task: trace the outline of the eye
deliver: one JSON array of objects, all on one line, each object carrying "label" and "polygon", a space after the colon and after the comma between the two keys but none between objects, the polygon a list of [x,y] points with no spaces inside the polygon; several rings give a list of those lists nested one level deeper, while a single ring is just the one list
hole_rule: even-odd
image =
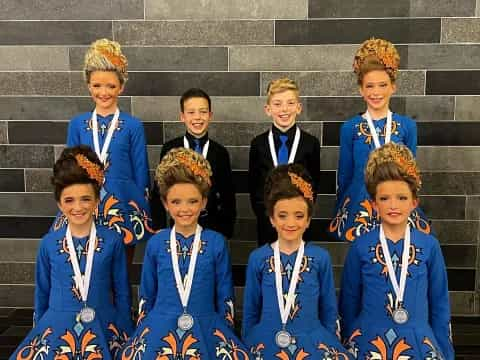
[{"label": "eye", "polygon": [[180,200],[178,199],[174,199],[170,201],[170,203],[176,205],[180,204]]},{"label": "eye", "polygon": [[385,88],[387,85],[387,83],[384,83],[380,84],[380,87]]},{"label": "eye", "polygon": [[380,201],[384,201],[388,200],[388,197],[386,196],[380,196],[379,199]]},{"label": "eye", "polygon": [[203,110],[199,112],[203,115],[205,115],[209,113],[208,110]]},{"label": "eye", "polygon": [[196,204],[200,201],[197,199],[190,199],[189,202],[191,204]]},{"label": "eye", "polygon": [[303,214],[297,214],[296,217],[299,221],[300,220],[304,219],[305,215]]},{"label": "eye", "polygon": [[400,200],[404,201],[408,200],[408,197],[404,195],[400,195],[399,198]]}]

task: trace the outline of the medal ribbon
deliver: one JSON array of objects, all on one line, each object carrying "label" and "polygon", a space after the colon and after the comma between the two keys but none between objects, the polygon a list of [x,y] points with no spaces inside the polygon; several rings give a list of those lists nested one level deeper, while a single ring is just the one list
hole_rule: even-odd
[{"label": "medal ribbon", "polygon": [[[207,157],[208,152],[209,148],[209,140],[207,140],[203,147],[202,152],[203,157],[206,159]],[[184,148],[190,149],[190,145],[185,135],[183,139],[184,144]]]},{"label": "medal ribbon", "polygon": [[[297,127],[291,151],[288,160],[288,164],[290,164],[294,162],[296,154],[298,149],[300,138],[301,132],[300,134],[300,129]],[[274,167],[278,167],[278,161],[277,154],[276,154],[272,130],[270,130],[268,137],[269,146],[272,159]]]},{"label": "medal ribbon", "polygon": [[96,109],[93,111],[91,120],[92,120],[93,141],[94,145],[94,149],[101,162],[104,164],[106,163],[107,153],[113,134],[117,126],[120,112],[118,107],[115,112],[112,120],[110,123],[105,141],[101,150],[100,149],[99,142],[98,125]]},{"label": "medal ribbon", "polygon": [[404,295],[409,262],[410,240],[410,228],[407,223],[404,239],[404,244],[402,254],[402,258],[400,278],[400,283],[398,283],[392,261],[388,246],[386,240],[382,225],[380,225],[380,241],[388,271],[389,277],[391,282],[398,302],[402,304]]},{"label": "medal ribbon", "polygon": [[277,297],[281,318],[283,327],[287,324],[288,317],[294,301],[294,296],[299,277],[300,268],[302,261],[304,253],[304,244],[303,240],[302,240],[299,248],[297,254],[289,287],[286,302],[284,303],[283,291],[282,286],[282,277],[280,265],[281,265],[279,245],[279,240],[273,243],[274,257],[275,281],[276,285]]},{"label": "medal ribbon", "polygon": [[200,246],[200,239],[202,228],[200,225],[197,225],[194,238],[191,257],[187,273],[185,277],[185,287],[180,274],[178,258],[177,251],[177,242],[176,237],[175,226],[171,229],[170,236],[170,249],[173,268],[176,284],[182,305],[184,309],[187,307],[188,301],[190,296],[193,280],[197,258]]},{"label": "medal ribbon", "polygon": [[[379,141],[379,137],[376,130],[372,120],[371,116],[367,110],[364,115],[366,120],[369,127],[370,133],[372,137],[374,142],[375,148],[379,148],[381,146]],[[385,144],[389,143],[391,141],[392,123],[392,112],[389,110],[387,113],[386,129]]]},{"label": "medal ribbon", "polygon": [[66,238],[70,257],[72,266],[74,273],[74,280],[78,289],[79,289],[81,296],[83,302],[86,303],[88,295],[92,271],[93,263],[93,259],[95,250],[96,232],[96,228],[94,222],[92,222],[89,238],[87,245],[88,249],[84,276],[80,273],[79,260],[77,257],[76,250],[74,246],[70,228],[70,226],[67,226],[66,234]]}]

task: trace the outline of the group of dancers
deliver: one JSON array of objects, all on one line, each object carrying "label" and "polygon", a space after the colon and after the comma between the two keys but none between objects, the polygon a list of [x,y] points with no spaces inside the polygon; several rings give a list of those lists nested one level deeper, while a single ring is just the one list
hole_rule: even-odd
[{"label": "group of dancers", "polygon": [[[92,360],[96,359],[147,360],[230,360],[311,359],[330,360],[367,359],[371,360],[454,359],[446,268],[438,241],[431,233],[430,223],[418,206],[421,177],[415,158],[417,128],[413,119],[390,112],[389,101],[395,90],[400,58],[394,46],[384,39],[365,40],[355,55],[354,68],[367,111],[346,121],[341,130],[336,213],[328,229],[333,237],[351,242],[344,265],[338,303],[330,256],[326,250],[310,242],[308,229],[313,215],[320,174],[320,141],[297,126],[296,118],[302,111],[299,89],[294,81],[284,78],[270,82],[264,112],[273,119],[271,129],[251,140],[249,163],[249,187],[251,203],[257,218],[258,248],[249,255],[244,293],[241,334],[235,332],[234,289],[229,251],[225,239],[232,237],[236,213],[230,158],[225,147],[208,137],[208,127],[213,115],[210,97],[202,89],[190,89],[180,98],[180,118],[186,128],[185,135],[165,143],[154,176],[155,182],[151,192],[145,137],[141,121],[118,109],[118,98],[127,83],[127,61],[118,43],[105,39],[94,41],[85,57],[84,75],[96,109],[72,118],[68,129],[67,146],[54,165],[52,181],[54,195],[60,211],[50,230],[40,242],[36,264],[34,326],[10,359]],[[138,295],[138,312],[132,318],[129,276],[135,245],[147,240]]]}]

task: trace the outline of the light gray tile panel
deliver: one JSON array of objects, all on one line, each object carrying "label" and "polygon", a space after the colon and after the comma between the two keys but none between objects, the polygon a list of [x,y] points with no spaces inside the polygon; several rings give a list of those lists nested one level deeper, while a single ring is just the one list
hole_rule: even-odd
[{"label": "light gray tile panel", "polygon": [[480,43],[480,18],[443,18],[442,20],[441,43]]},{"label": "light gray tile panel", "polygon": [[477,147],[419,147],[417,153],[417,157],[420,167],[424,171],[432,170],[441,171],[480,171],[480,149]]},{"label": "light gray tile panel", "polygon": [[258,1],[254,0],[237,1],[233,0],[213,0],[200,2],[193,0],[184,0],[181,6],[174,2],[166,0],[145,0],[145,14],[147,19],[173,20],[174,19],[190,19],[194,20],[205,19],[302,19],[307,17],[308,0],[287,0],[283,1],[269,0]]},{"label": "light gray tile panel", "polygon": [[236,198],[237,217],[244,219],[251,219],[255,218],[255,216],[252,209],[250,205],[249,195],[247,194],[238,194],[237,193]]},{"label": "light gray tile panel", "polygon": [[480,45],[468,44],[470,45],[446,45],[438,44],[432,45],[429,44],[425,45],[409,45],[408,50],[408,69],[426,69],[430,70],[441,69],[478,69],[479,67],[478,59],[480,58]]},{"label": "light gray tile panel", "polygon": [[273,21],[262,21],[240,20],[238,21],[146,21],[114,22],[114,36],[116,40],[125,45],[191,45],[195,46],[214,45],[264,45],[273,44],[273,40],[274,26]]},{"label": "light gray tile panel", "polygon": [[35,266],[34,262],[27,263],[0,262],[0,284],[6,284],[4,283],[15,284],[33,284],[35,280],[35,269],[34,271]]},{"label": "light gray tile panel", "polygon": [[422,177],[422,182],[423,184],[421,192],[422,194],[445,195],[480,195],[480,172],[423,172]]},{"label": "light gray tile panel", "polygon": [[25,186],[26,192],[53,192],[53,187],[50,181],[53,173],[51,169],[25,169]]},{"label": "light gray tile panel", "polygon": [[59,95],[64,96],[70,94],[70,74],[66,72],[0,72],[0,95]]},{"label": "light gray tile panel", "polygon": [[244,170],[248,169],[248,162],[249,146],[227,146],[227,149],[230,155],[231,159],[232,166],[232,170]]},{"label": "light gray tile panel", "polygon": [[410,17],[450,17],[475,16],[475,0],[410,0]]},{"label": "light gray tile panel", "polygon": [[230,69],[234,71],[337,71],[343,70],[351,71],[353,57],[358,46],[356,45],[321,45],[319,46],[287,46],[245,47],[232,47],[230,50]]},{"label": "light gray tile panel", "polygon": [[[265,72],[261,74],[261,91],[263,93],[272,79],[283,77],[287,77],[291,78],[297,82],[303,96],[353,96],[358,94],[358,88],[355,75],[351,72],[342,72],[273,72]],[[419,95],[424,94],[425,74],[423,71],[400,71],[397,80],[397,95]]]},{"label": "light gray tile panel", "polygon": [[409,96],[405,98],[405,114],[413,118],[418,121],[429,121],[450,120],[454,119],[455,98],[452,96]]},{"label": "light gray tile panel", "polygon": [[0,121],[0,144],[7,144],[8,142],[8,123],[5,121]]},{"label": "light gray tile panel", "polygon": [[34,284],[26,285],[12,285],[0,284],[0,306],[9,307],[32,307],[34,298]]},{"label": "light gray tile panel", "polygon": [[450,292],[450,303],[452,315],[473,315],[475,312],[475,292]]},{"label": "light gray tile panel", "polygon": [[[224,71],[228,70],[228,49],[221,47],[128,47],[124,46],[122,50],[128,60],[128,67],[129,71]],[[86,49],[82,47],[75,47],[70,49],[70,56],[71,68],[74,70],[82,70],[83,66],[83,59]]]},{"label": "light gray tile panel", "polygon": [[330,147],[323,147],[321,148],[320,157],[321,170],[337,170],[338,166],[339,147],[333,147],[328,146]]},{"label": "light gray tile panel", "polygon": [[0,14],[0,20],[77,20],[84,19],[88,20],[133,19],[143,19],[144,15],[143,4],[143,0],[113,0],[107,1],[85,0],[80,1],[70,0],[55,0],[41,1],[19,0],[0,0],[0,7],[2,11]]},{"label": "light gray tile panel", "polygon": [[480,121],[480,96],[457,96],[455,99],[456,102],[455,107],[455,119],[462,121],[469,120],[476,121]]},{"label": "light gray tile panel", "polygon": [[466,219],[469,220],[473,220],[480,221],[480,196],[468,196],[466,202]]},{"label": "light gray tile panel", "polygon": [[0,57],[2,60],[0,63],[0,71],[44,71],[48,70],[61,71],[65,71],[69,70],[68,57],[68,48],[54,47],[8,46],[0,46]]},{"label": "light gray tile panel", "polygon": [[22,239],[17,238],[13,239],[0,239],[0,244],[2,251],[0,251],[0,262],[12,261],[21,262],[35,262],[37,254],[37,250],[40,242],[38,239]]},{"label": "light gray tile panel", "polygon": [[0,215],[23,216],[55,216],[58,210],[53,195],[49,193],[0,193],[0,201],[3,205],[0,208]]},{"label": "light gray tile panel", "polygon": [[54,154],[53,147],[48,145],[34,145],[36,146],[28,145],[0,145],[0,167],[7,168],[51,168],[54,163]]}]

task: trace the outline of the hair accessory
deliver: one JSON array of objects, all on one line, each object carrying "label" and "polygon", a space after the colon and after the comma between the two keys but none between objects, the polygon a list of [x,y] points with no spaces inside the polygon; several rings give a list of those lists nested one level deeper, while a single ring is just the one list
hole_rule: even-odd
[{"label": "hair accessory", "polygon": [[397,52],[391,43],[385,40],[372,38],[363,43],[361,49],[355,57],[353,65],[354,71],[357,75],[360,71],[360,68],[367,57],[375,57],[379,59],[381,63],[385,66],[386,70],[390,70],[394,73],[397,72],[399,65],[399,57]]},{"label": "hair accessory", "polygon": [[76,153],[75,158],[79,166],[83,168],[88,174],[89,178],[96,181],[100,186],[102,186],[104,179],[104,173],[100,166],[100,165],[97,164],[91,161],[85,156],[81,154],[77,154]]},{"label": "hair accessory", "polygon": [[415,179],[417,183],[417,190],[420,190],[422,184],[418,168],[415,162],[416,161],[406,159],[404,155],[398,150],[393,148],[392,153],[392,157],[395,163],[401,168],[402,168],[405,173]]},{"label": "hair accessory", "polygon": [[288,174],[290,178],[292,184],[300,190],[305,198],[313,202],[313,196],[312,185],[303,179],[303,178],[296,174],[292,172],[288,172]]},{"label": "hair accessory", "polygon": [[190,169],[195,176],[199,176],[210,186],[211,186],[211,182],[209,173],[207,169],[203,167],[202,167],[192,159],[184,154],[177,154],[177,160],[185,166]]},{"label": "hair accessory", "polygon": [[127,63],[125,57],[121,55],[117,55],[113,53],[107,49],[101,48],[103,49],[99,49],[99,52],[106,58],[116,67],[122,72],[126,72],[126,67]]}]

